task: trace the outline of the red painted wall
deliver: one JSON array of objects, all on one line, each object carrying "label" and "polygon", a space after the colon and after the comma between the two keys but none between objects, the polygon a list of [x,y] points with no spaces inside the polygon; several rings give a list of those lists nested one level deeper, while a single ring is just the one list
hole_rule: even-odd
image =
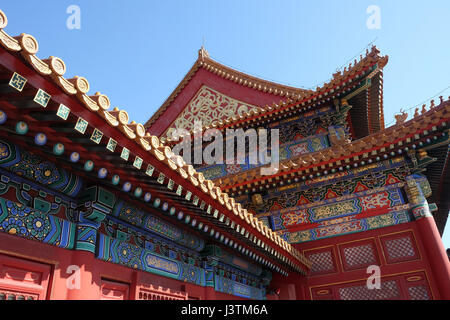
[{"label": "red painted wall", "polygon": [[[0,292],[11,292],[16,291],[24,294],[28,293],[38,295],[40,299],[63,300],[90,300],[111,299],[126,300],[139,298],[139,290],[150,286],[161,287],[161,296],[168,289],[179,294],[184,294],[190,299],[241,300],[241,298],[214,291],[213,288],[203,287],[129,268],[95,259],[94,255],[88,252],[63,249],[34,241],[3,233],[0,233]],[[66,269],[71,265],[76,265],[80,267],[80,289],[68,289],[67,279],[74,274]],[[10,280],[13,270],[15,275],[15,281]]]}]

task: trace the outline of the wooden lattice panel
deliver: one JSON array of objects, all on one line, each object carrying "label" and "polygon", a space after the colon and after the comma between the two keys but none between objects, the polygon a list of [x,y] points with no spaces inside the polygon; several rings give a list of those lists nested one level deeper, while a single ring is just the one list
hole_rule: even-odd
[{"label": "wooden lattice panel", "polygon": [[38,300],[40,295],[36,294],[32,294],[25,292],[15,291],[0,289],[0,300]]},{"label": "wooden lattice panel", "polygon": [[410,231],[384,237],[382,239],[383,248],[387,263],[395,263],[408,261],[415,260],[419,258],[419,253],[415,241],[414,236]]},{"label": "wooden lattice panel", "polygon": [[361,269],[366,268],[371,265],[379,265],[379,260],[375,244],[373,240],[366,240],[355,243],[349,244],[345,244],[340,247],[341,256],[343,260],[343,266],[345,270],[350,270]]},{"label": "wooden lattice panel", "polygon": [[137,300],[188,300],[188,293],[186,292],[177,291],[160,287],[155,287],[151,285],[149,286],[141,286],[138,290]]},{"label": "wooden lattice panel", "polygon": [[325,274],[332,273],[336,272],[336,265],[334,251],[332,247],[327,247],[329,248],[324,248],[307,252],[305,252],[305,255],[312,263],[310,275],[320,275]]},{"label": "wooden lattice panel", "polygon": [[393,280],[381,283],[381,289],[370,289],[365,285],[344,287],[339,289],[339,296],[341,300],[384,300],[401,299],[401,295],[399,287],[397,281]]}]

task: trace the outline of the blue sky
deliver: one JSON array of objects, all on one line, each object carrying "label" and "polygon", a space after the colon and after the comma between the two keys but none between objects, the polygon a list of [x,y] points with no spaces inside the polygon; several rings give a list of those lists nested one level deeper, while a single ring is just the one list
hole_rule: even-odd
[{"label": "blue sky", "polygon": [[[298,87],[313,88],[329,80],[336,69],[346,65],[365,50],[368,44],[375,40],[382,53],[391,56],[384,73],[384,103],[386,124],[392,122],[394,114],[423,103],[440,92],[447,98],[450,94],[450,35],[450,0],[421,1],[347,0],[272,1],[258,0],[121,1],[94,0],[24,1],[2,1],[0,7],[7,15],[9,22],[6,31],[12,35],[28,33],[36,37],[39,43],[39,57],[57,56],[64,60],[68,68],[66,76],[71,77],[77,75],[86,77],[91,85],[91,93],[100,92],[108,95],[113,105],[127,110],[132,120],[144,123],[167,98],[196,60],[198,50],[203,43],[213,59],[239,70],[262,78]],[[81,30],[71,30],[66,27],[67,9],[72,4],[81,8]],[[381,29],[368,29],[366,23],[370,16],[366,10],[373,4],[381,9]],[[450,227],[444,237],[445,247],[450,247]]]}]

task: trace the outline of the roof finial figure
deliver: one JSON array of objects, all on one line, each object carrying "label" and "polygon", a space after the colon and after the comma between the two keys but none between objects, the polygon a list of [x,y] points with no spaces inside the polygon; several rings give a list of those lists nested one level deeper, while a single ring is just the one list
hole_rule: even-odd
[{"label": "roof finial figure", "polygon": [[203,45],[202,45],[199,51],[199,59],[202,61],[204,61],[204,58],[209,58],[209,54],[206,49],[205,49]]}]

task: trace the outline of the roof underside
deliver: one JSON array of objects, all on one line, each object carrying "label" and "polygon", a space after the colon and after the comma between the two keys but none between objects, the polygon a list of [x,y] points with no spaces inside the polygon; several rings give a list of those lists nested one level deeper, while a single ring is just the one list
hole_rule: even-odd
[{"label": "roof underside", "polygon": [[[170,205],[181,206],[209,224],[216,225],[219,230],[240,239],[245,246],[262,252],[277,265],[287,266],[299,271],[309,269],[310,263],[300,253],[272,232],[257,224],[257,219],[245,211],[210,181],[205,180],[203,176],[190,166],[174,156],[169,147],[163,146],[157,137],[146,134],[143,126],[135,122],[129,122],[128,114],[123,110],[109,110],[110,102],[107,96],[99,93],[88,97],[89,85],[87,80],[81,77],[70,79],[63,78],[67,68],[61,59],[52,57],[43,61],[37,57],[38,43],[32,36],[25,34],[13,38],[2,30],[7,24],[6,16],[0,9],[0,88],[2,108],[9,112],[9,120],[21,120],[29,122],[28,138],[41,130],[47,134],[50,143],[60,142],[66,144],[67,152],[76,151],[83,157],[91,157],[95,164],[106,167],[109,173],[117,171],[134,186],[152,189],[161,200],[166,200]],[[208,205],[248,231],[245,235],[220,221],[198,205],[177,194],[164,183],[169,179],[179,186],[183,186],[183,192],[190,190],[207,208]],[[91,180],[99,180],[94,173],[87,173],[71,164],[67,157],[55,157],[50,149],[40,152],[46,157],[71,170],[75,170]],[[71,110],[69,118],[65,121],[55,114],[62,104]],[[2,136],[16,135],[11,122],[2,127]],[[73,129],[80,119],[86,122],[86,130],[81,134]],[[40,94],[46,96],[47,101],[46,106],[39,105],[35,98]],[[11,84],[15,76],[24,79],[20,81],[23,86],[19,89]],[[102,134],[98,143],[92,139],[94,131],[99,129]],[[118,147],[115,151],[107,150],[110,139],[114,140]],[[125,160],[121,157],[120,150],[128,149],[131,157]],[[152,166],[156,175],[146,173],[147,165]],[[156,176],[157,172],[165,177],[162,184]],[[138,167],[132,162],[141,159],[142,166]],[[16,136],[18,143],[27,136]],[[260,240],[260,245],[256,245],[253,240]],[[108,186],[117,189],[108,182]],[[29,144],[29,140],[21,143]]]}]

